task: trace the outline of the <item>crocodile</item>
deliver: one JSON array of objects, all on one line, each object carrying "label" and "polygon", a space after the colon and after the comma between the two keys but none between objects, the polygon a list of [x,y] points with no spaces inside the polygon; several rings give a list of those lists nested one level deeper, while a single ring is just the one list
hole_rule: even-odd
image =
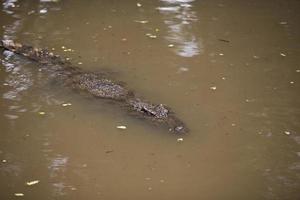
[{"label": "crocodile", "polygon": [[171,109],[165,105],[152,103],[137,96],[133,91],[129,89],[123,84],[111,79],[107,78],[104,73],[90,72],[83,71],[82,69],[74,65],[67,59],[51,52],[46,49],[42,49],[23,44],[18,43],[12,40],[0,40],[0,48],[13,52],[16,54],[21,55],[33,61],[37,62],[42,69],[50,72],[51,75],[58,79],[63,80],[63,83],[78,91],[83,91],[95,97],[113,100],[119,102],[127,108],[130,112],[155,123],[166,126],[170,132],[177,134],[187,133],[189,131],[185,124],[180,119],[176,117],[175,113],[171,111]]}]

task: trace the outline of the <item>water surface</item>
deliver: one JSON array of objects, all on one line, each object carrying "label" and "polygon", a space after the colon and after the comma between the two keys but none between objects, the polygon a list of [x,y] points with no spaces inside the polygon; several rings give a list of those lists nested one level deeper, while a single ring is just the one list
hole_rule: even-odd
[{"label": "water surface", "polygon": [[[118,105],[77,93],[58,82],[51,75],[41,71],[36,63],[6,51],[1,54],[0,75],[0,162],[0,199],[14,199],[16,193],[23,193],[22,199],[198,199],[210,200],[217,199],[299,199],[300,177],[300,112],[299,85],[300,79],[299,50],[300,39],[299,18],[300,1],[293,0],[237,1],[233,0],[223,1],[219,0],[201,1],[191,0],[127,1],[95,0],[86,1],[52,0],[29,1],[3,0],[0,13],[1,37],[49,49],[68,58],[75,65],[88,71],[106,71],[145,98],[157,103],[167,104],[189,127],[190,133],[182,137],[171,134],[164,129],[127,115]],[[39,180],[37,185],[28,186],[25,182]],[[120,125],[127,126],[126,130],[116,129]],[[178,142],[179,137],[184,139]]]}]

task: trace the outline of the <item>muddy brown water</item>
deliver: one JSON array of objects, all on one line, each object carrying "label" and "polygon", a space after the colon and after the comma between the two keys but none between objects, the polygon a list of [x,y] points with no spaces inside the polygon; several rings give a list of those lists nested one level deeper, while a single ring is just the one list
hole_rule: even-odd
[{"label": "muddy brown water", "polygon": [[[0,199],[177,199],[205,200],[230,199],[300,199],[300,88],[299,39],[300,2],[295,0],[236,1],[206,0],[115,1],[107,0],[92,1],[48,0],[33,1],[3,0],[0,13],[1,38],[10,39],[40,47],[46,47],[68,58],[77,66],[90,71],[106,71],[116,78],[124,82],[142,96],[154,102],[166,104],[186,123],[190,130],[189,134],[182,136],[173,135],[166,130],[130,116],[115,103],[92,98],[63,87],[49,74],[39,71],[36,63],[7,52],[1,53],[0,76]],[[40,181],[32,186],[25,183],[36,180]],[[116,129],[119,125],[127,126],[126,130]],[[183,141],[177,141],[180,136]]]}]

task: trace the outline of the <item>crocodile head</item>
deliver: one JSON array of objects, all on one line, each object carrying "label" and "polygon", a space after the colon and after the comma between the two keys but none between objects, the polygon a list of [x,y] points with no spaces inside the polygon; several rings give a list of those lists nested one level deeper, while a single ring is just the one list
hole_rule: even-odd
[{"label": "crocodile head", "polygon": [[184,134],[189,132],[189,130],[183,122],[176,117],[175,116],[173,113],[170,113],[166,119],[165,118],[166,123],[169,128],[169,131],[176,134]]},{"label": "crocodile head", "polygon": [[128,103],[133,107],[133,109],[139,113],[146,118],[147,118],[157,123],[166,124],[170,132],[177,134],[186,133],[189,131],[182,121],[178,119],[172,111],[168,108],[162,104],[154,104],[142,101],[141,99],[137,98],[132,98],[134,99],[129,99]]}]

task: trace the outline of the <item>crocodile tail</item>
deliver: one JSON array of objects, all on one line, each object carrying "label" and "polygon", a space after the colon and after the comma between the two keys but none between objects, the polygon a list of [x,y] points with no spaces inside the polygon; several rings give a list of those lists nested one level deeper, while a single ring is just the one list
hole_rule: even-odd
[{"label": "crocodile tail", "polygon": [[57,64],[62,65],[69,64],[69,62],[65,59],[59,56],[52,53],[45,49],[41,49],[26,45],[14,42],[13,40],[1,40],[1,47],[5,49],[28,58],[37,62],[44,64]]},{"label": "crocodile tail", "polygon": [[1,40],[0,45],[3,48],[10,51],[14,52],[19,53],[18,51],[22,46],[21,44],[17,43],[16,43],[12,40]]}]

